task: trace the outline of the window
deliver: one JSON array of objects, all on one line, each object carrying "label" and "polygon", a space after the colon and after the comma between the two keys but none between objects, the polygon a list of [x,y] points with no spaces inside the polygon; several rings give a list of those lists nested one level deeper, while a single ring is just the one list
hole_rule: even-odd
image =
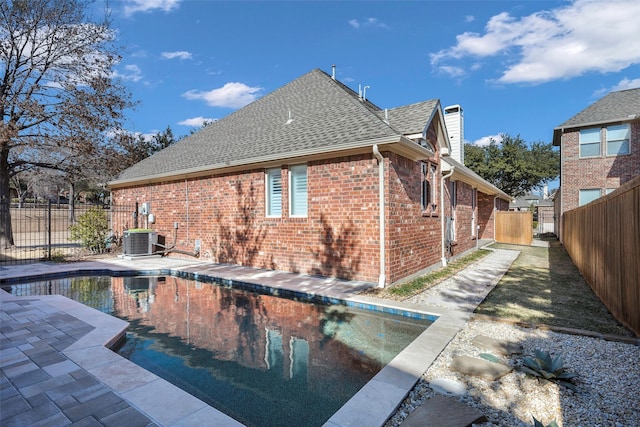
[{"label": "window", "polygon": [[272,217],[280,217],[282,213],[282,180],[280,168],[267,170],[266,177],[267,182],[266,201],[266,215]]},{"label": "window", "polygon": [[630,136],[630,126],[626,124],[624,125],[608,126],[606,129],[606,150],[608,156],[622,155],[629,154],[630,150],[629,142]]},{"label": "window", "polygon": [[594,200],[595,200],[601,196],[601,190],[599,189],[583,189],[579,190],[579,206],[585,205],[586,204]]},{"label": "window", "polygon": [[579,142],[580,146],[580,157],[596,157],[600,156],[600,133],[601,133],[599,128],[592,128],[590,129],[586,129],[580,130]]},{"label": "window", "polygon": [[307,165],[296,165],[289,168],[289,208],[290,216],[301,217],[307,217]]},{"label": "window", "polygon": [[422,210],[430,209],[435,210],[436,206],[436,196],[435,192],[436,186],[436,174],[437,170],[436,166],[430,163],[421,163],[421,206]]},{"label": "window", "polygon": [[421,163],[421,204],[422,210],[426,210],[429,206],[430,200],[430,192],[431,194],[430,184],[428,180],[427,169],[427,163]]}]

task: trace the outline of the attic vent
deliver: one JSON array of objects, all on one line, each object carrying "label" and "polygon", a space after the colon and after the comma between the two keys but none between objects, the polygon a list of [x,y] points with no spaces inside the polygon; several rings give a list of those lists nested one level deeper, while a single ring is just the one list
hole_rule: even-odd
[{"label": "attic vent", "polygon": [[284,123],[286,124],[290,124],[293,120],[292,114],[290,109],[288,113],[288,118],[286,122]]}]

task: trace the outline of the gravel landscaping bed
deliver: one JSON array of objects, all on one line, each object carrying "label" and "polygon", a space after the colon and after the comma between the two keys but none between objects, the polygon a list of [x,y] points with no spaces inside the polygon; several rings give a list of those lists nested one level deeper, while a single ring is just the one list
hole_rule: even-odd
[{"label": "gravel landscaping bed", "polygon": [[[496,426],[532,426],[534,416],[546,425],[554,420],[561,426],[640,426],[640,346],[583,336],[563,334],[539,329],[528,329],[509,324],[480,320],[474,320],[467,323],[434,362],[387,423],[386,427],[399,426],[408,415],[436,393],[428,384],[434,380],[446,379],[458,382],[466,391],[465,395],[454,397],[461,402],[479,409],[489,421],[476,425],[481,427]],[[450,369],[452,358],[457,355],[476,357],[489,351],[473,346],[472,340],[479,335],[516,342],[523,346],[523,355],[503,356],[493,353],[503,363],[517,368],[510,373],[494,381],[463,375]],[[517,370],[523,356],[532,356],[536,349],[550,352],[554,356],[562,353],[565,367],[579,375],[575,383],[580,390],[576,393],[552,383],[542,382]]]}]

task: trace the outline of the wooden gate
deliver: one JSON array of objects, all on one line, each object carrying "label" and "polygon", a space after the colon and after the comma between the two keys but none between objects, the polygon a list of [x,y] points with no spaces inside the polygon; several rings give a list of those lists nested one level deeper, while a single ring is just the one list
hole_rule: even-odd
[{"label": "wooden gate", "polygon": [[533,217],[532,213],[528,211],[520,212],[497,211],[495,218],[495,241],[502,243],[507,243],[523,245],[531,245],[533,241]]}]

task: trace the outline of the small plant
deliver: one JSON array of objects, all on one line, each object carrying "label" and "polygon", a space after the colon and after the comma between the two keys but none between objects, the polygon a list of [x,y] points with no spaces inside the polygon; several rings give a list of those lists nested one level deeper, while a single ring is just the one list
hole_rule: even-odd
[{"label": "small plant", "polygon": [[97,208],[91,208],[78,218],[78,222],[70,227],[71,235],[70,239],[73,241],[80,241],[82,246],[88,249],[94,253],[99,253],[104,251],[107,247],[107,239],[109,232],[109,225],[107,215],[103,209]]},{"label": "small plant", "polygon": [[539,350],[535,350],[535,357],[527,357],[523,359],[523,365],[520,369],[527,374],[535,376],[543,380],[550,381],[567,388],[577,393],[577,387],[570,381],[577,376],[577,373],[569,372],[563,365],[562,356],[560,355],[553,357],[548,352],[544,352]]},{"label": "small plant", "polygon": [[534,427],[558,427],[558,425],[556,421],[554,420],[551,422],[546,426],[540,421],[533,417],[534,425]]},{"label": "small plant", "polygon": [[66,261],[67,257],[67,254],[66,254],[61,251],[53,251],[51,255],[51,261],[58,263],[62,263]]}]

